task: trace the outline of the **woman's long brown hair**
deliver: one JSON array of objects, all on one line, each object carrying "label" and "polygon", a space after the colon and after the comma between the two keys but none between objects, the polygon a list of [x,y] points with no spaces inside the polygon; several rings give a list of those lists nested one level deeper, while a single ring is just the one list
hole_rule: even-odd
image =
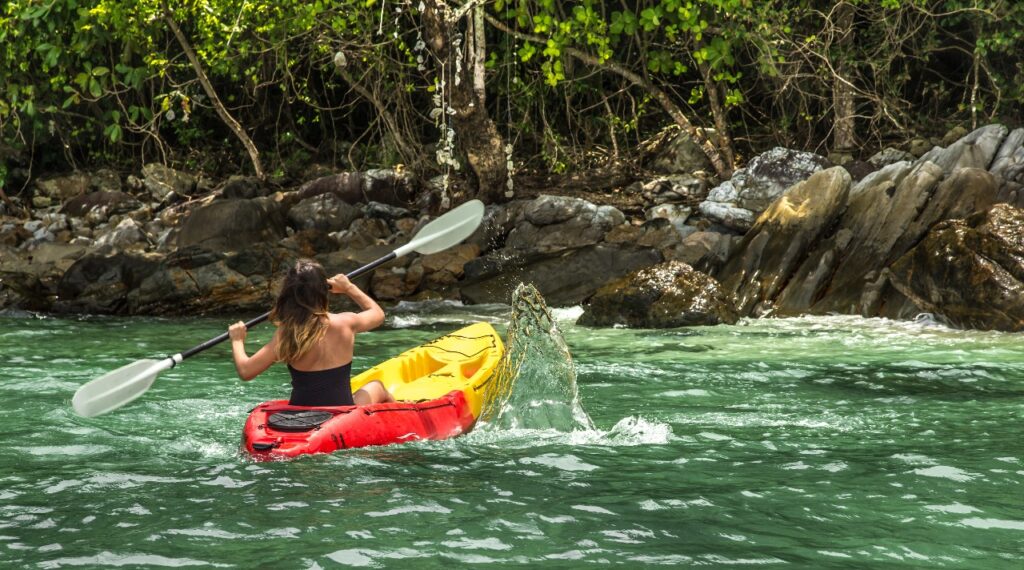
[{"label": "woman's long brown hair", "polygon": [[280,334],[277,349],[277,357],[279,361],[291,362],[303,356],[323,338],[328,328],[329,286],[325,270],[318,262],[301,258],[288,272],[269,318],[279,327]]}]

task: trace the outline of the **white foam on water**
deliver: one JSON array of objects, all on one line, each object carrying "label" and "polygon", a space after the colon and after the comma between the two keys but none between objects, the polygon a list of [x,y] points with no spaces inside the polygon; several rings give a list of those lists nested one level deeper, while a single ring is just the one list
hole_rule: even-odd
[{"label": "white foam on water", "polygon": [[542,444],[607,447],[629,447],[647,445],[663,445],[677,440],[669,424],[648,419],[638,416],[630,416],[618,421],[612,428],[606,431],[598,429],[578,430],[567,432],[551,428],[547,429],[514,428],[506,429],[489,428],[484,422],[476,429],[458,440],[473,445],[498,445],[504,448],[531,448]]},{"label": "white foam on water", "polygon": [[442,545],[452,548],[474,550],[478,549],[485,550],[504,551],[511,550],[512,546],[503,542],[499,538],[490,537],[492,538],[477,539],[463,538],[441,542]]},{"label": "white foam on water", "polygon": [[1024,521],[996,519],[969,518],[959,521],[962,525],[974,528],[985,529],[1018,530],[1024,531]]},{"label": "white foam on water", "polygon": [[574,455],[570,454],[562,455],[552,453],[548,453],[537,457],[529,457],[520,459],[519,462],[529,465],[540,465],[570,472],[587,472],[599,469],[599,467],[585,462]]},{"label": "white foam on water", "polygon": [[927,468],[913,469],[913,473],[924,476],[949,479],[958,482],[965,482],[973,480],[978,475],[961,470],[961,469],[949,466],[939,465]]},{"label": "white foam on water", "polygon": [[934,465],[938,462],[936,460],[927,456],[918,454],[893,454],[891,457],[911,465]]},{"label": "white foam on water", "polygon": [[421,505],[409,505],[395,508],[384,511],[373,511],[365,513],[368,517],[383,517],[407,514],[412,513],[426,513],[449,514],[453,511],[437,503],[430,503]]},{"label": "white foam on water", "polygon": [[675,398],[676,397],[704,397],[709,396],[712,394],[706,390],[700,389],[689,389],[685,390],[673,390],[667,391],[662,394],[665,397]]},{"label": "white foam on water", "polygon": [[600,514],[615,515],[616,513],[604,508],[599,506],[587,505],[572,505],[571,507],[572,509],[591,513]]},{"label": "white foam on water", "polygon": [[925,505],[924,508],[929,510],[954,514],[967,514],[976,512],[980,512],[980,509],[967,505],[962,504],[958,502],[947,505]]},{"label": "white foam on water", "polygon": [[15,447],[13,449],[19,452],[41,457],[50,456],[80,456],[97,455],[111,451],[115,448],[106,445],[94,444],[81,444],[79,445],[53,446]]},{"label": "white foam on water", "polygon": [[189,558],[174,558],[157,555],[140,553],[132,553],[122,554],[105,551],[97,555],[84,557],[68,557],[40,562],[39,567],[46,569],[68,566],[81,566],[92,567],[107,566],[120,567],[124,566],[139,567],[179,567],[200,566],[224,568],[232,566]]}]

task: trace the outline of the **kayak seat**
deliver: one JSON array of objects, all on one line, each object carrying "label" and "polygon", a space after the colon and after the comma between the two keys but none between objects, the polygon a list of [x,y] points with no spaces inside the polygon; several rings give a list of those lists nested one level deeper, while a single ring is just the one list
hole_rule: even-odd
[{"label": "kayak seat", "polygon": [[307,431],[315,429],[335,415],[329,411],[308,410],[287,410],[277,412],[270,415],[268,419],[268,423],[271,428],[282,431]]}]

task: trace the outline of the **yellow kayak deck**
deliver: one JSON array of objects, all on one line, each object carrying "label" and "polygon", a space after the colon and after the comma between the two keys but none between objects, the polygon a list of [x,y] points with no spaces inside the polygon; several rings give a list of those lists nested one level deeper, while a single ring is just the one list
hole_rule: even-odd
[{"label": "yellow kayak deck", "polygon": [[475,418],[479,418],[493,375],[504,352],[504,346],[499,335],[489,323],[476,323],[406,351],[359,374],[351,379],[352,390],[356,391],[368,382],[380,380],[397,401],[417,402],[437,399],[454,390],[461,390],[465,395]]}]

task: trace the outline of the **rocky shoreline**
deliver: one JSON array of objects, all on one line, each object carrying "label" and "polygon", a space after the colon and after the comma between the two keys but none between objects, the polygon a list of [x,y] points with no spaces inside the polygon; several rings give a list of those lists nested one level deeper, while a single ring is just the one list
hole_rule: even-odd
[{"label": "rocky shoreline", "polygon": [[[642,206],[624,213],[598,192],[590,199],[552,194],[488,206],[483,226],[467,242],[442,253],[396,259],[358,282],[380,301],[455,299],[468,303],[507,302],[519,281],[532,282],[552,306],[587,305],[581,324],[655,327],[735,322],[736,318],[836,313],[905,318],[930,311],[958,327],[1018,331],[1024,327],[1024,130],[990,124],[940,146],[885,150],[865,161],[836,166],[817,154],[776,148],[753,158],[730,179],[710,189],[699,156],[681,142],[668,145],[652,163],[657,173],[612,192]],[[31,197],[0,206],[0,308],[69,314],[168,315],[263,312],[273,299],[275,281],[296,257],[314,257],[331,272],[347,272],[392,251],[431,219],[434,201],[399,169],[323,176],[295,188],[277,189],[251,178],[233,177],[218,184],[156,163],[124,178],[106,169],[36,180]]]}]

